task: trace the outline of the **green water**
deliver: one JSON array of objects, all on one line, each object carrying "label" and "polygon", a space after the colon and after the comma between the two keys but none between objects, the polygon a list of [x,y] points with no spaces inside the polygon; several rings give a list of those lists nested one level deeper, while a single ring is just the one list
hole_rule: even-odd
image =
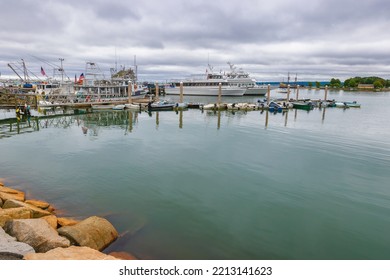
[{"label": "green water", "polygon": [[[317,109],[312,111],[290,110],[287,114],[259,112],[217,113],[192,110],[181,112],[138,113],[132,112],[101,112],[85,115],[59,117],[31,122],[31,127],[21,126],[19,131],[3,122],[0,127],[0,177],[7,183],[27,192],[27,196],[49,201],[55,205],[61,215],[83,218],[92,215],[106,216],[123,236],[105,251],[128,251],[143,259],[390,259],[390,146],[389,111],[390,93],[329,92],[330,98],[347,101],[356,100],[363,105],[360,109],[353,108],[345,110],[337,108]],[[300,97],[323,98],[323,92],[301,90]],[[0,111],[0,118],[8,113]],[[202,101],[192,96],[191,101]],[[253,101],[258,98],[245,98]]]}]

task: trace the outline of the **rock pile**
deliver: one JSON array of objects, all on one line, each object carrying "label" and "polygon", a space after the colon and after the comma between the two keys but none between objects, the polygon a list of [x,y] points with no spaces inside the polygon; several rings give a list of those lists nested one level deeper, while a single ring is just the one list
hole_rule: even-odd
[{"label": "rock pile", "polygon": [[118,259],[100,252],[118,238],[118,233],[111,223],[106,219],[96,216],[90,217],[82,221],[77,221],[70,219],[57,217],[54,212],[54,208],[48,202],[33,200],[26,200],[23,192],[5,186],[0,181],[0,259],[53,260],[71,259],[72,260],[89,260],[87,259],[99,260]]}]

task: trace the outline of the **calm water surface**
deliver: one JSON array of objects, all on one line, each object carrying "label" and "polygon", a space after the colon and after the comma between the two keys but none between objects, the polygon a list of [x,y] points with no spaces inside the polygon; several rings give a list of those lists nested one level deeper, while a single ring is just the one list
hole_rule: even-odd
[{"label": "calm water surface", "polygon": [[[0,121],[0,177],[7,183],[27,192],[27,196],[50,201],[61,215],[82,218],[92,215],[106,216],[123,235],[105,251],[128,251],[142,259],[390,259],[390,131],[389,127],[390,111],[386,105],[390,103],[390,93],[330,92],[328,96],[337,100],[351,101],[356,100],[362,104],[362,108],[345,110],[337,108],[315,109],[311,112],[291,110],[286,114],[274,114],[256,111],[246,113],[186,111],[182,112],[137,113],[133,112],[101,112],[85,115],[67,116],[31,121],[31,127],[21,124],[18,132],[15,124]],[[301,90],[300,97],[323,98],[323,91]],[[13,112],[0,111],[0,119],[13,116]],[[232,100],[257,100],[251,97]],[[192,96],[191,101],[203,101]]]}]

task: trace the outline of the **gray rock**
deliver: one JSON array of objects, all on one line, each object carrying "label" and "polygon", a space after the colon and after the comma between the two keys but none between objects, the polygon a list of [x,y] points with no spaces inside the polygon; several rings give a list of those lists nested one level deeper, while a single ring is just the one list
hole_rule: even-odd
[{"label": "gray rock", "polygon": [[[0,260],[22,260],[23,258],[23,256],[22,255],[6,252],[0,252]],[[28,255],[30,255],[29,253]]]},{"label": "gray rock", "polygon": [[9,221],[4,226],[5,231],[12,236],[16,237],[17,240],[28,244],[34,248],[36,252],[46,252],[52,249],[59,247],[69,247],[71,243],[67,239],[58,235],[57,231],[52,228],[45,219],[19,219],[15,220]]},{"label": "gray rock", "polygon": [[58,229],[58,233],[63,236],[69,239],[73,245],[84,246],[90,247],[90,248],[101,251],[108,246],[117,239],[118,233],[111,223],[105,219],[100,217],[93,216],[86,219],[73,226],[65,226]]},{"label": "gray rock", "polygon": [[16,238],[9,235],[0,227],[0,259],[21,259],[27,254],[31,253],[35,253],[35,250],[29,245],[25,243],[19,242],[16,239]]}]

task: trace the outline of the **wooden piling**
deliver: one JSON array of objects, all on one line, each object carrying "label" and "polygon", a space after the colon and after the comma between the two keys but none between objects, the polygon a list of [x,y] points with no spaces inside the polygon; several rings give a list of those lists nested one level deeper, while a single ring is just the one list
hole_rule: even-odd
[{"label": "wooden piling", "polygon": [[181,109],[179,112],[179,128],[182,129],[183,125],[183,112]]},{"label": "wooden piling", "polygon": [[217,104],[218,102],[218,106],[221,102],[222,89],[222,85],[223,84],[219,83],[218,97]]},{"label": "wooden piling", "polygon": [[180,95],[179,102],[182,103],[183,103],[183,82],[180,82]]},{"label": "wooden piling", "polygon": [[297,85],[296,97],[296,101],[298,101],[299,93],[299,85]]},{"label": "wooden piling", "polygon": [[286,97],[287,104],[289,102],[290,92],[290,85],[288,85],[287,88],[287,99]]},{"label": "wooden piling", "polygon": [[156,92],[155,97],[156,95],[156,100],[158,103],[159,99],[159,87],[158,82],[156,82],[155,87]]},{"label": "wooden piling", "polygon": [[134,83],[130,82],[128,84],[128,103],[131,104],[132,102],[132,88],[133,84]]},{"label": "wooden piling", "polygon": [[327,101],[327,100],[328,86],[325,86],[325,93],[324,100]]},{"label": "wooden piling", "polygon": [[269,105],[270,101],[270,84],[268,84],[267,93],[267,105]]},{"label": "wooden piling", "polygon": [[219,110],[218,109],[217,118],[218,116],[217,121],[217,128],[219,131],[221,124],[221,111]]}]

